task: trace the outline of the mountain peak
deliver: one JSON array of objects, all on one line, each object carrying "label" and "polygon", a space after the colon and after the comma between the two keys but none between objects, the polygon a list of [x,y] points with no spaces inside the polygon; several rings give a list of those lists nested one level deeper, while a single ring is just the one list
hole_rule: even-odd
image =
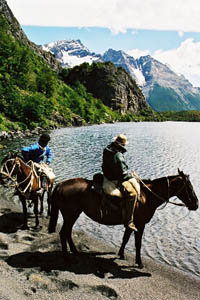
[{"label": "mountain peak", "polygon": [[121,67],[126,70],[141,88],[147,100],[155,110],[177,110],[196,109],[200,109],[200,94],[198,89],[193,87],[191,83],[182,76],[177,74],[167,65],[160,62],[149,55],[143,56],[136,59],[121,50],[114,50],[110,48],[102,55],[92,53],[84,46],[80,40],[74,40],[70,41],[65,41],[65,45],[58,46],[52,45],[49,49],[60,61],[64,67],[72,67],[76,65],[79,65],[84,62],[93,63],[91,62],[104,61],[104,62],[111,61],[116,67]]},{"label": "mountain peak", "polygon": [[63,67],[69,68],[75,66],[75,65],[79,65],[84,62],[87,62],[91,64],[92,62],[97,61],[100,59],[100,55],[90,52],[82,43],[79,39],[77,40],[62,40],[54,42],[49,43],[42,46],[41,46],[43,50],[48,51],[54,54]]}]

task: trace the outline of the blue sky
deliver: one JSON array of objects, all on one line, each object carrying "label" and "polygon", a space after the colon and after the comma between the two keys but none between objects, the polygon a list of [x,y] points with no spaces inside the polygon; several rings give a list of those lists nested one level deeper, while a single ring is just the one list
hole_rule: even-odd
[{"label": "blue sky", "polygon": [[91,51],[98,53],[103,53],[110,48],[117,50],[122,50],[136,58],[140,56],[149,54],[156,59],[167,64],[176,72],[182,74],[195,86],[200,86],[200,0],[170,0],[166,1],[154,0],[75,0],[71,1],[63,0],[6,0],[9,6],[25,32],[29,39],[37,44],[44,44],[55,41],[62,40],[80,39],[83,44]]},{"label": "blue sky", "polygon": [[181,43],[185,40],[189,38],[193,38],[195,43],[196,42],[200,41],[200,33],[185,33],[181,37],[177,31],[144,30],[129,29],[124,33],[119,32],[118,34],[114,34],[107,28],[103,28],[93,27],[89,28],[67,27],[53,27],[31,26],[22,26],[23,30],[30,39],[37,44],[44,44],[55,41],[59,40],[72,39],[80,39],[83,44],[91,51],[99,53],[103,53],[110,48],[117,50],[122,50],[126,52],[135,48],[139,49],[142,51],[149,49],[150,52],[153,53],[158,49],[167,50],[179,47]]}]

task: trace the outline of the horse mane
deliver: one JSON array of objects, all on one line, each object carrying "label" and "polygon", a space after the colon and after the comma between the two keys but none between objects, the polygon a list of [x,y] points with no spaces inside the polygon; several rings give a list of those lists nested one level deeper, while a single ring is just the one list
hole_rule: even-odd
[{"label": "horse mane", "polygon": [[3,165],[7,160],[18,157],[19,158],[24,162],[25,162],[23,157],[18,154],[18,152],[15,152],[9,151],[7,155],[3,158],[0,164]]},{"label": "horse mane", "polygon": [[165,180],[170,177],[170,178],[174,177],[174,178],[180,175],[173,175],[171,176],[166,176],[154,179],[153,180],[149,179],[142,179],[142,183],[143,181],[146,185],[147,184],[155,183],[156,181]]},{"label": "horse mane", "polygon": [[153,181],[150,179],[142,179],[142,180],[145,184],[149,184]]}]

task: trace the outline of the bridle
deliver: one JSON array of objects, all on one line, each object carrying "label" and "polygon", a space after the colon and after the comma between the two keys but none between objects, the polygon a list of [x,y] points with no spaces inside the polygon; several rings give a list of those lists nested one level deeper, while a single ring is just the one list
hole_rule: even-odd
[{"label": "bridle", "polygon": [[[186,205],[182,203],[176,203],[169,200],[169,194],[170,196],[169,190],[170,188],[169,179],[168,175],[166,178],[165,176],[167,183],[167,199],[164,198],[159,195],[151,190],[138,175],[134,172],[134,176],[152,193],[155,197],[161,200],[165,203],[168,204],[168,203],[171,204],[178,206],[182,206],[186,207]],[[189,200],[190,198],[187,187],[187,183],[184,179],[184,183],[183,185],[178,191],[175,195],[175,197],[179,195],[178,194],[185,188],[186,190],[187,195]]]},{"label": "bridle", "polygon": [[[31,191],[33,184],[34,177],[35,175],[37,179],[38,177],[35,168],[34,164],[31,160],[30,171],[28,175],[23,181],[17,182],[16,176],[15,178],[13,174],[16,166],[20,167],[19,160],[18,162],[17,157],[15,158],[11,158],[5,161],[5,162],[2,166],[0,173],[1,174],[5,176],[13,182],[15,184],[8,185],[14,187],[22,194],[24,194],[28,191]],[[9,162],[13,162],[13,165],[11,171],[9,171],[8,164]],[[23,189],[20,188],[21,185],[26,183],[25,188]],[[5,168],[5,172],[4,170]]]},{"label": "bridle", "polygon": [[[178,191],[175,196],[179,196],[177,195],[185,188],[187,195],[188,199],[190,199],[189,192],[188,194],[187,180],[186,182],[185,178],[182,177],[183,179],[184,184],[183,185]],[[169,203],[179,206],[187,206],[185,204],[170,202],[169,200]]]},{"label": "bridle", "polygon": [[[1,168],[0,174],[4,175],[9,179],[14,182],[17,181],[13,178],[12,177],[13,173],[16,166],[16,164],[15,160],[17,159],[12,158],[7,160],[3,163],[3,164]],[[7,165],[9,163],[7,162],[12,162],[14,161],[15,163],[13,163],[13,167],[12,168],[10,172]],[[4,170],[5,167],[5,172]]]}]

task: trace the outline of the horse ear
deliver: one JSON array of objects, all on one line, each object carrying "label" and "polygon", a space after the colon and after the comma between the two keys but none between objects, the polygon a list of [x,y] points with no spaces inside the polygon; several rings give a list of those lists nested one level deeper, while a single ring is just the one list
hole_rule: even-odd
[{"label": "horse ear", "polygon": [[184,175],[183,171],[180,171],[179,167],[178,169],[178,173],[181,177],[182,176]]}]

